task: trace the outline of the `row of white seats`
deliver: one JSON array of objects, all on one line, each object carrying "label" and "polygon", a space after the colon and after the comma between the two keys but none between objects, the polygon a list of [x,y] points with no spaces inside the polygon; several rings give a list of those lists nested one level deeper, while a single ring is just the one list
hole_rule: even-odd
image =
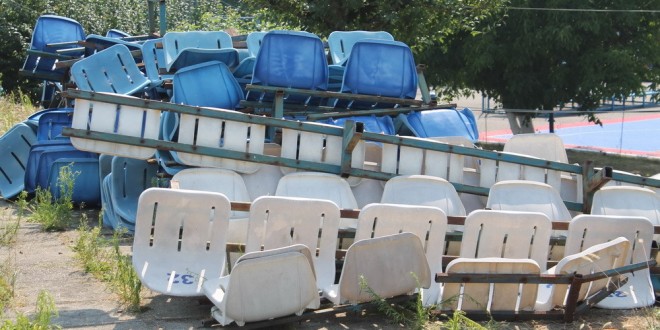
[{"label": "row of white seats", "polygon": [[[224,325],[234,320],[239,323],[278,316],[301,312],[307,307],[318,308],[318,296],[312,284],[335,304],[363,302],[374,298],[360,289],[360,276],[378,296],[387,297],[413,292],[421,284],[424,304],[430,305],[446,299],[439,284],[430,282],[431,275],[442,271],[442,257],[447,227],[447,215],[437,207],[384,204],[372,204],[362,209],[358,220],[354,244],[348,249],[339,283],[335,283],[335,254],[338,236],[340,211],[336,204],[326,200],[265,196],[254,201],[250,209],[245,254],[234,266],[230,275],[224,277],[227,235],[230,213],[230,202],[223,194],[185,190],[150,188],[140,198],[133,251],[133,263],[143,283],[152,290],[172,295],[206,295],[215,303],[214,316]],[[468,214],[459,256],[471,259],[493,258],[524,259],[538,265],[540,272],[554,272],[545,268],[550,241],[551,221],[542,213],[486,210],[479,210]],[[618,262],[633,263],[647,260],[653,226],[646,218],[582,215],[571,221],[566,248],[570,254],[579,253],[591,246],[609,241],[621,236],[632,242],[619,256]],[[622,293],[603,301],[602,307],[625,308],[647,306],[654,301],[648,270],[635,272],[628,286],[620,289]],[[539,300],[548,299],[556,294],[564,296],[553,301],[564,301],[566,288],[540,287],[538,293]],[[244,260],[260,259],[244,274],[241,270]],[[302,297],[303,290],[309,299],[282,299],[282,295]],[[302,267],[311,258],[313,267],[307,272]],[[541,300],[538,306],[555,307]],[[310,251],[293,246],[300,243]],[[236,311],[227,312],[230,304]]]},{"label": "row of white seats", "polygon": [[[180,188],[187,189],[213,191],[225,194],[233,201],[248,202],[267,195],[313,198],[331,200],[343,209],[357,209],[363,207],[356,199],[356,187],[351,187],[349,181],[333,174],[310,172],[292,172],[283,176],[276,166],[263,166],[260,170],[267,172],[264,176],[257,173],[240,175],[230,170],[203,168],[186,169],[176,174],[172,179]],[[372,196],[370,202],[432,206],[438,207],[451,216],[465,216],[467,212],[458,194],[452,184],[441,178],[423,175],[405,175],[392,178],[383,185],[377,180],[371,191],[381,189]],[[497,182],[492,187],[485,206],[488,209],[542,212],[553,221],[571,221],[572,215],[566,207],[558,191],[549,185],[539,182],[519,180]],[[595,194],[592,213],[599,214],[637,215],[646,217],[656,225],[660,225],[660,216],[658,196],[648,189],[636,187],[606,187]],[[233,219],[245,219],[246,213],[234,212]],[[341,227],[356,227],[347,218]],[[231,237],[237,242],[244,242],[243,234]],[[237,231],[245,232],[245,225],[237,225]]]}]

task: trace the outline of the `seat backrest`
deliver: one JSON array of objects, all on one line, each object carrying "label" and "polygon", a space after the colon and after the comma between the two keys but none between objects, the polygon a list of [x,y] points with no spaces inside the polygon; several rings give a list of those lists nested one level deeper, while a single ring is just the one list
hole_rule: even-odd
[{"label": "seat backrest", "polygon": [[[250,202],[251,200],[244,181],[242,177],[234,171],[216,168],[188,168],[180,171],[173,176],[171,181],[176,181],[180,189],[208,191],[222,193],[231,201],[244,202]],[[232,218],[248,218],[248,213],[246,212],[232,211]]]},{"label": "seat backrest", "polygon": [[[96,156],[91,158],[58,158],[51,164],[49,175],[47,180],[50,191],[54,199],[59,199],[66,193],[71,193],[71,199],[74,203],[89,206],[99,205],[101,201],[100,191],[99,168],[99,160]],[[60,179],[65,167],[68,167],[68,171],[71,175],[73,185],[71,191],[68,191],[67,182]]]},{"label": "seat backrest", "polygon": [[[658,195],[660,195],[660,187],[648,187],[651,189]],[[651,176],[652,179],[660,180],[660,173],[654,174],[656,175]]]},{"label": "seat backrest", "polygon": [[[417,76],[415,62],[410,48],[404,43],[395,41],[371,40],[356,41],[352,49],[347,63],[341,88],[341,92],[347,93],[373,95],[379,96],[412,99],[416,98],[417,86]],[[371,105],[371,103],[353,102],[350,108],[360,108]],[[378,104],[379,107],[393,106],[389,104]],[[356,103],[361,103],[357,107]]]},{"label": "seat backrest", "polygon": [[517,134],[512,136],[504,145],[503,151],[527,155],[555,162],[568,163],[568,157],[562,139],[557,135],[553,133],[546,133],[540,134],[533,133],[529,134]]},{"label": "seat backrest", "polygon": [[181,51],[187,48],[214,49],[233,48],[233,43],[230,35],[224,31],[189,31],[185,32],[168,32],[162,37],[163,47],[165,54],[166,67],[173,62]]},{"label": "seat backrest", "polygon": [[114,38],[124,38],[132,36],[126,32],[122,31],[118,29],[111,29],[107,31],[105,36],[107,37]]},{"label": "seat backrest", "polygon": [[[436,176],[456,183],[465,183],[464,174],[466,167],[475,173],[478,169],[479,165],[478,159],[470,156],[465,156],[460,154],[436,151],[432,150],[425,150],[424,165],[423,173],[426,175]],[[428,139],[439,142],[469,148],[475,148],[475,145],[468,139],[462,136],[448,136],[446,137],[434,137]]]},{"label": "seat backrest", "polygon": [[660,195],[656,194],[650,189],[632,186],[608,186],[600,189],[595,192],[592,203],[591,214],[604,215],[635,216],[647,217],[654,225],[660,225]]},{"label": "seat backrest", "polygon": [[238,259],[230,277],[222,303],[222,315],[227,321],[232,320],[241,326],[244,322],[261,321],[301,312],[306,308],[318,308],[320,302],[315,280],[314,268],[310,251],[306,246],[298,244],[277,249],[251,252],[244,255]]},{"label": "seat backrest", "polygon": [[646,261],[650,258],[653,236],[653,224],[647,218],[633,215],[592,215],[583,214],[577,216],[570,222],[568,234],[565,246],[566,255],[578,253],[589,247],[612,240],[618,237],[624,237],[631,242],[629,254],[626,264]]},{"label": "seat backrest", "polygon": [[39,187],[46,189],[48,188],[48,181],[52,165],[58,158],[94,158],[99,157],[95,154],[78,150],[74,148],[71,144],[46,145],[40,144],[35,144],[31,150],[26,169],[25,178],[25,185],[24,189],[30,193],[34,192]]},{"label": "seat backrest", "polygon": [[256,57],[263,41],[263,39],[267,32],[261,31],[256,31],[248,34],[246,38],[246,42],[248,51],[250,57]]},{"label": "seat backrest", "polygon": [[[161,111],[157,110],[124,105],[79,99],[75,103],[72,128],[123,135],[148,139],[158,139]],[[147,159],[153,156],[157,149],[151,147],[135,146],[82,138],[71,137],[71,142],[77,149],[118,156],[141,159]],[[93,56],[101,56],[102,52]]]},{"label": "seat backrest", "polygon": [[175,72],[173,80],[173,102],[176,103],[194,106],[211,107],[234,110],[243,98],[243,93],[238,83],[227,66],[223,63],[218,61],[213,61],[185,67]]},{"label": "seat backrest", "polygon": [[71,66],[71,75],[78,88],[85,91],[102,92],[129,95],[144,91],[144,88],[151,82],[142,74],[128,48],[124,45],[115,45],[75,63]]},{"label": "seat backrest", "polygon": [[110,178],[112,187],[111,192],[112,203],[115,209],[115,212],[127,221],[131,222],[135,222],[135,215],[138,205],[138,200],[143,191],[155,185],[153,181],[156,177],[156,173],[158,168],[157,164],[153,164],[143,160],[120,157],[114,157],[111,166],[111,176]]},{"label": "seat backrest", "polygon": [[0,163],[0,193],[6,200],[17,195],[24,189],[25,175],[31,148],[37,141],[36,133],[26,124],[18,123],[0,137],[0,153],[3,159]]},{"label": "seat backrest", "polygon": [[323,289],[333,284],[335,276],[335,255],[340,214],[339,209],[336,204],[326,200],[271,196],[263,196],[255,199],[250,208],[250,215],[247,240],[245,250],[247,252],[273,249],[296,244],[303,244],[312,251],[319,251],[313,255],[318,288]]},{"label": "seat backrest", "polygon": [[382,143],[381,164],[381,171],[401,175],[410,175],[423,174],[424,162],[424,149],[388,143]]},{"label": "seat backrest", "polygon": [[172,74],[161,74],[159,69],[165,69],[165,53],[162,47],[158,48],[157,44],[162,44],[162,38],[155,39],[150,39],[145,41],[142,45],[142,58],[146,75],[149,80],[156,81],[163,79],[172,78]]},{"label": "seat backrest", "polygon": [[[447,229],[447,217],[441,209],[434,207],[374,203],[366,206],[360,211],[355,237],[356,241],[369,238],[380,237],[405,232],[409,232],[418,236],[423,246],[431,274],[442,272],[442,260],[445,244],[445,236]],[[430,289],[423,291],[423,299],[424,305],[430,305],[436,303],[439,293],[439,286],[433,282]]]},{"label": "seat backrest", "polygon": [[280,196],[309,198],[330,200],[335,203],[339,208],[346,209],[357,209],[357,203],[346,180],[337,175],[317,172],[295,172],[283,176],[279,181],[275,195]]},{"label": "seat backrest", "polygon": [[[343,139],[339,136],[330,135],[322,133],[310,132],[294,129],[290,129],[282,128],[281,156],[285,158],[329,164],[336,165],[341,165],[343,152]],[[365,154],[365,142],[359,141],[355,146],[351,155],[351,167],[360,169],[364,168]],[[297,171],[296,169],[288,167],[281,167],[282,172],[286,174]],[[350,177],[347,179],[352,186],[360,182],[360,178]]]},{"label": "seat backrest", "polygon": [[376,39],[394,41],[393,37],[389,32],[383,31],[363,31],[357,30],[355,31],[334,31],[329,35],[327,40],[331,59],[333,64],[342,64],[347,60],[354,45],[357,42],[364,39]]},{"label": "seat backrest", "polygon": [[[375,300],[381,298],[386,298],[413,293],[418,288],[428,288],[431,284],[431,274],[420,239],[415,234],[404,232],[391,235],[357,241],[350,246],[346,254],[343,267],[339,281],[339,302],[357,303]],[[365,290],[363,286],[367,286],[371,290]]]},{"label": "seat backrest", "polygon": [[[569,225],[569,229],[565,247],[565,255],[574,255],[582,252],[590,247],[614,240],[618,237],[625,238],[629,243],[621,256],[623,266],[643,262],[651,259],[653,235],[653,225],[647,218],[631,215],[618,216],[612,215],[577,215]],[[645,268],[631,273],[627,273],[628,281],[607,297],[596,304],[599,308],[615,309],[625,309],[645,307],[655,304],[655,296],[649,270]]]},{"label": "seat backrest", "polygon": [[[537,182],[546,183],[558,191],[562,189],[561,172],[553,170],[546,170],[545,168],[519,164],[503,160],[487,159],[481,159],[480,170],[480,186],[485,187],[490,187],[497,182],[503,181],[516,180],[532,181]],[[501,152],[507,156],[510,155],[540,160],[540,158],[523,154],[508,152]]]},{"label": "seat backrest", "polygon": [[[190,115],[181,115],[178,131],[178,143],[228,150],[261,155],[264,154],[266,129],[265,125],[256,123],[219,119]],[[261,168],[261,164],[253,162],[182,152],[176,152],[181,163],[191,166],[212,167],[228,169],[242,173],[254,173]],[[234,110],[217,109],[217,111],[234,112]]]},{"label": "seat backrest", "polygon": [[[260,85],[315,90],[327,90],[328,84],[328,66],[322,41],[312,33],[300,31],[270,31],[263,38],[260,49],[257,55],[251,84]],[[249,100],[259,100],[272,98],[272,94],[250,91],[246,97]],[[306,102],[308,97],[296,98],[295,102]],[[294,96],[287,99],[294,102]]]},{"label": "seat backrest", "polygon": [[[559,275],[572,274],[579,274],[586,275],[611,269],[620,267],[624,265],[630,243],[625,237],[620,237],[610,241],[592,246],[579,253],[569,255],[560,260],[555,269],[555,274]],[[581,289],[576,300],[581,301],[605,287],[609,282],[610,278],[605,278],[600,280],[594,281],[589,285],[582,285]],[[565,284],[554,285],[552,297],[552,307],[557,306],[564,306],[566,302],[569,286]]]},{"label": "seat backrest", "polygon": [[224,270],[226,250],[225,236],[231,207],[228,199],[222,193],[156,188],[150,188],[140,195],[138,206],[132,258],[134,268],[143,284],[151,290],[169,295],[180,296],[203,296],[202,286],[204,279],[221,277]]},{"label": "seat backrest", "polygon": [[[441,302],[441,310],[452,310],[475,311],[483,310],[496,311],[532,311],[535,307],[538,285],[534,283],[466,283],[444,283]],[[528,259],[500,258],[494,257],[486,257],[484,258],[458,258],[450,262],[447,266],[446,273],[451,274],[506,274],[539,275],[542,269],[534,260]]]},{"label": "seat backrest", "polygon": [[543,213],[533,212],[499,211],[495,210],[477,210],[470,213],[465,220],[465,225],[460,252],[460,257],[471,258],[480,258],[493,257],[523,259],[533,259],[539,266],[542,272],[546,270],[552,226],[551,221]]},{"label": "seat backrest", "polygon": [[73,116],[73,109],[67,108],[62,108],[64,109],[49,111],[43,114],[39,118],[39,122],[37,130],[37,140],[42,141],[68,138],[62,136],[62,129],[65,127],[71,127]]},{"label": "seat backrest", "polygon": [[386,182],[381,200],[381,203],[401,204],[431,206],[441,208],[448,216],[465,216],[466,213],[459,196],[452,184],[444,179],[437,177],[422,175],[395,176]]},{"label": "seat backrest", "polygon": [[[534,133],[530,134],[519,134],[515,135],[506,142],[502,151],[506,152],[530,156],[550,161],[564,163],[568,163],[568,157],[562,139],[557,135],[553,133],[549,133],[537,134]],[[559,190],[561,186],[560,175],[560,171],[548,170],[545,171],[547,177],[545,181],[537,180],[538,181],[545,182]],[[526,170],[533,170],[535,168],[525,167]]]},{"label": "seat backrest", "polygon": [[[34,28],[30,45],[30,49],[45,52],[56,53],[57,49],[75,48],[79,47],[75,42],[65,46],[52,47],[47,45],[51,44],[80,41],[85,39],[85,33],[81,24],[72,19],[60,16],[52,15],[42,15],[37,20]],[[52,71],[56,60],[53,58],[43,57],[36,55],[28,55],[22,69],[35,72],[44,71],[48,72]],[[84,55],[82,49],[81,51],[69,52],[66,55],[77,57]],[[64,73],[64,69],[57,69],[60,74]]]},{"label": "seat backrest", "polygon": [[90,57],[90,56],[110,47],[116,45],[123,45],[127,47],[130,51],[142,51],[142,44],[137,42],[131,41],[126,41],[122,39],[113,37],[102,36],[97,34],[89,34],[85,39],[86,44],[89,45],[85,49],[85,57]]},{"label": "seat backrest", "polygon": [[572,217],[557,190],[545,183],[523,180],[509,180],[507,181],[500,181],[492,186],[489,193],[486,207],[495,210],[524,211],[544,213],[552,221],[570,221]]},{"label": "seat backrest", "polygon": [[[24,164],[24,185],[23,189],[30,193],[34,192],[38,184],[37,182],[40,170],[39,165],[41,156],[46,152],[74,152],[79,151],[71,145],[70,141],[62,140],[55,140],[51,141],[43,141],[39,143],[33,143],[30,148],[26,161]],[[14,162],[8,162],[9,164],[16,165]],[[18,145],[22,147],[19,143]]]},{"label": "seat backrest", "polygon": [[462,110],[450,109],[441,109],[426,111],[415,111],[408,114],[402,114],[398,116],[414,136],[425,138],[435,137],[458,136],[464,137],[474,143],[478,141],[479,135],[476,125],[476,120],[471,110],[466,108]]},{"label": "seat backrest", "polygon": [[382,134],[389,135],[394,135],[396,134],[394,122],[390,116],[384,116],[376,117],[374,114],[369,116],[356,116],[337,118],[338,119],[328,118],[327,120],[319,121],[321,122],[336,126],[344,127],[346,120],[352,120],[356,122],[361,122],[364,126],[364,132],[369,132]]}]

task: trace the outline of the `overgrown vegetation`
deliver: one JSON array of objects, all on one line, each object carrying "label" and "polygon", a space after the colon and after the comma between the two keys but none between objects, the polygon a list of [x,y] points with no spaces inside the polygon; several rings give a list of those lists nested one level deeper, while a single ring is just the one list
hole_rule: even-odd
[{"label": "overgrown vegetation", "polygon": [[104,237],[101,233],[101,226],[96,226],[91,229],[86,220],[87,219],[83,219],[78,229],[78,237],[73,248],[76,253],[76,257],[83,266],[85,271],[106,282],[111,290],[118,295],[120,301],[129,311],[136,312],[140,311],[140,304],[141,282],[132,265],[131,257],[122,253],[120,247],[124,233],[120,231],[115,231],[109,239]]},{"label": "overgrown vegetation", "polygon": [[[421,293],[416,294],[416,299],[406,304],[398,305],[389,303],[387,300],[379,296],[368,284],[365,278],[362,275],[359,280],[360,289],[368,293],[379,312],[383,313],[392,323],[399,324],[411,329],[419,330],[432,328],[449,329],[492,329],[496,328],[495,323],[491,321],[487,323],[487,327],[482,326],[481,324],[470,319],[466,316],[464,312],[457,311],[450,317],[445,320],[439,321],[434,310],[438,307],[434,305],[428,307],[423,305]],[[416,274],[410,274],[417,279]],[[421,286],[417,291],[421,292]]]},{"label": "overgrown vegetation", "polygon": [[42,225],[42,229],[46,231],[58,231],[68,229],[72,223],[73,213],[73,203],[72,199],[75,180],[79,173],[72,171],[72,165],[60,167],[56,190],[60,193],[54,197],[49,188],[36,187],[35,198],[29,202],[25,202],[28,197],[24,190],[19,196],[20,203],[27,204],[31,214],[29,219]]},{"label": "overgrown vegetation", "polygon": [[17,123],[21,122],[27,118],[36,111],[35,107],[33,106],[29,95],[18,92],[5,95],[0,95],[0,135],[5,133]]},{"label": "overgrown vegetation", "polygon": [[11,258],[7,258],[0,266],[0,311],[3,311],[10,306],[15,293],[16,269],[14,265],[11,261]]},{"label": "overgrown vegetation", "polygon": [[21,313],[17,315],[15,320],[5,320],[5,322],[0,325],[0,330],[14,330],[18,329],[32,330],[61,329],[61,326],[52,324],[52,319],[59,316],[53,297],[46,291],[41,290],[37,298],[35,315],[31,318]]}]

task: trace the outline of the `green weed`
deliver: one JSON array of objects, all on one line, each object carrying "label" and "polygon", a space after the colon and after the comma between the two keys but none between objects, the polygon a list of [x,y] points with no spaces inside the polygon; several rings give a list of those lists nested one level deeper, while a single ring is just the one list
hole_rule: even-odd
[{"label": "green weed", "polygon": [[59,191],[59,195],[56,199],[48,189],[37,187],[34,200],[28,207],[32,212],[31,216],[31,220],[41,224],[44,231],[55,231],[68,229],[72,221],[73,215],[72,216],[73,205],[72,198],[75,179],[80,173],[71,170],[71,165],[60,168],[57,184]]},{"label": "green weed", "polygon": [[51,295],[46,291],[41,291],[38,296],[36,304],[36,311],[34,316],[32,319],[22,314],[18,314],[15,320],[7,320],[0,325],[0,330],[30,329],[37,330],[57,329],[61,329],[61,326],[52,324],[52,318],[58,316],[58,312],[56,308],[55,303]]},{"label": "green weed", "polygon": [[19,93],[12,93],[8,95],[0,96],[0,135],[2,135],[17,123],[21,122],[27,118],[36,110],[28,96],[29,95],[18,92]]},{"label": "green weed", "polygon": [[140,310],[140,304],[141,282],[132,265],[131,257],[122,253],[120,249],[120,243],[124,234],[122,231],[116,231],[109,240],[101,235],[101,226],[90,228],[84,220],[78,229],[78,238],[73,248],[76,253],[76,257],[81,263],[85,271],[106,282],[112,291],[118,295],[120,301],[129,311],[136,312]]},{"label": "green weed", "polygon": [[106,274],[111,270],[112,266],[107,255],[107,244],[104,238],[100,235],[101,229],[100,227],[89,228],[86,221],[81,221],[81,224],[78,229],[78,237],[72,249],[76,252],[76,257],[83,266],[84,271],[95,275],[98,274]]},{"label": "green weed", "polygon": [[8,258],[0,267],[0,311],[4,310],[10,305],[15,294],[16,269],[11,262],[11,259]]},{"label": "green weed", "polygon": [[474,321],[467,317],[463,311],[457,310],[453,312],[451,317],[449,317],[447,321],[443,322],[441,329],[453,330],[472,329],[477,329],[479,330],[484,329],[489,329]]},{"label": "green weed", "polygon": [[131,256],[122,254],[119,247],[121,232],[115,232],[112,239],[114,254],[114,270],[112,278],[113,288],[119,296],[121,301],[126,305],[129,311],[137,312],[140,308],[140,296],[142,284],[138,276],[133,267]]},{"label": "green weed", "polygon": [[[365,290],[372,298],[372,302],[376,307],[378,311],[382,313],[392,321],[393,323],[405,325],[412,329],[424,329],[429,326],[432,307],[426,307],[423,305],[421,293],[417,294],[416,298],[412,303],[412,305],[395,305],[390,303],[385,299],[381,297],[369,287],[366,279],[362,276],[360,276],[359,283],[361,290]],[[416,274],[410,274],[417,280]],[[421,286],[418,291],[421,291]]]},{"label": "green weed", "polygon": [[0,246],[8,246],[14,243],[20,226],[20,219],[18,218],[14,220],[3,221],[2,226],[0,229]]}]

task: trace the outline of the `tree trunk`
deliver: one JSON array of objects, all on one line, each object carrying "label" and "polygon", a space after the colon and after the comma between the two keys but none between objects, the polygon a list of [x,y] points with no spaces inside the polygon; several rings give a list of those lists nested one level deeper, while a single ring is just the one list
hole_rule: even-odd
[{"label": "tree trunk", "polygon": [[531,133],[535,133],[535,130],[533,124],[532,118],[524,115],[517,114],[513,112],[506,112],[507,118],[509,122],[511,130],[514,135],[518,134]]}]

